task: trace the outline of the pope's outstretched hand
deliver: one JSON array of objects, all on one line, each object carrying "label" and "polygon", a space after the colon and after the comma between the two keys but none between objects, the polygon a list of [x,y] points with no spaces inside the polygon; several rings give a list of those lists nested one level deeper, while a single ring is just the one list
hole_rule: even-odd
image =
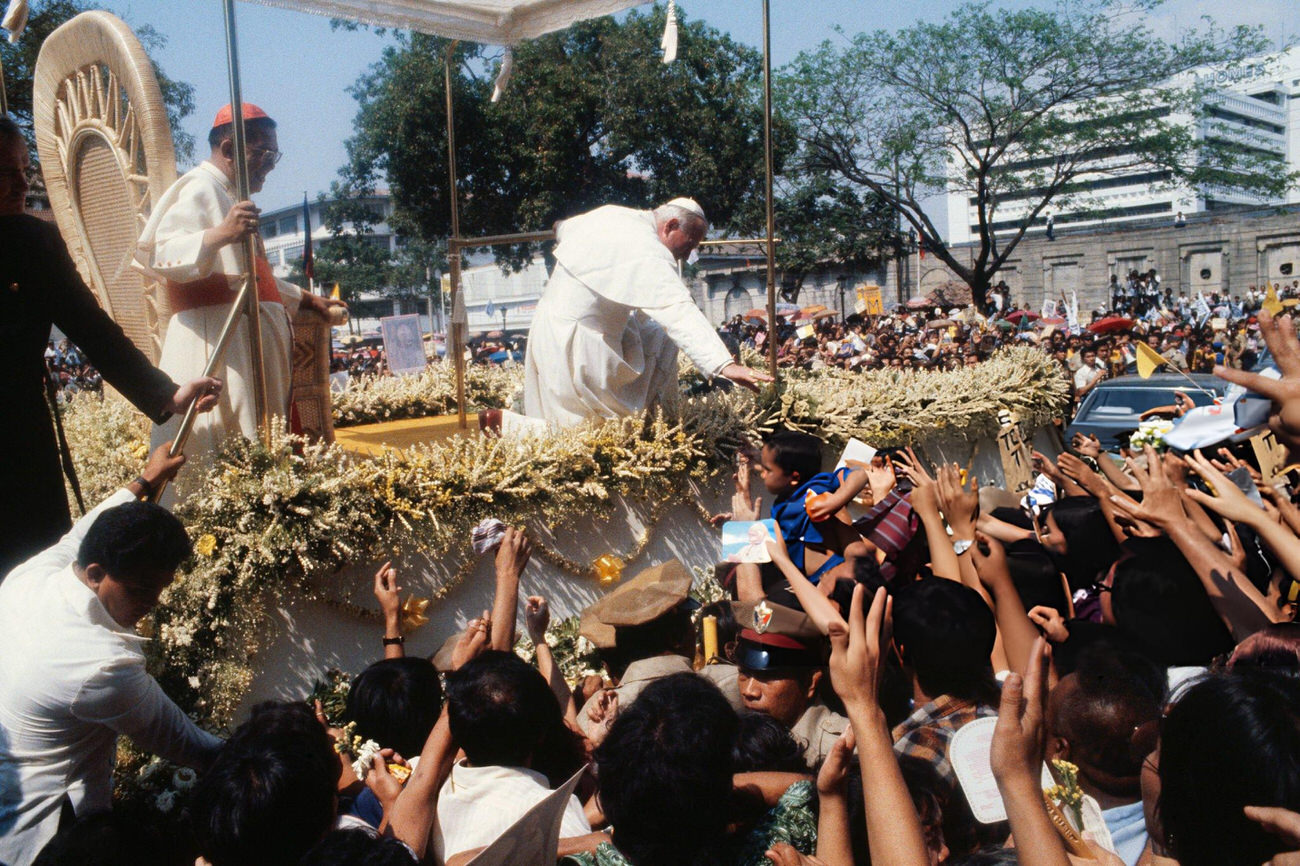
[{"label": "pope's outstretched hand", "polygon": [[774,381],[770,375],[736,363],[731,363],[724,367],[718,374],[752,391],[757,392],[762,384]]}]

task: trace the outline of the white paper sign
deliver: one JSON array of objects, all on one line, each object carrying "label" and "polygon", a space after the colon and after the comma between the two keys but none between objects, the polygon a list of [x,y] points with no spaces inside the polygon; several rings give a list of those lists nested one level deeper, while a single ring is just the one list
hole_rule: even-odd
[{"label": "white paper sign", "polygon": [[[991,768],[990,753],[993,734],[997,721],[996,716],[974,720],[964,725],[955,733],[949,743],[948,757],[975,818],[982,824],[992,824],[1007,820],[1007,813]],[[1041,771],[1041,785],[1045,790],[1055,784],[1048,768],[1044,764]]]}]

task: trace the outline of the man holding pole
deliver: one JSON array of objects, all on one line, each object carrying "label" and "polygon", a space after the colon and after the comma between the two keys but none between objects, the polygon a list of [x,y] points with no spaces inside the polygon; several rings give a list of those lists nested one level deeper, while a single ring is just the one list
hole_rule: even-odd
[{"label": "man holding pole", "polygon": [[[243,248],[251,237],[256,251],[252,268],[256,281],[262,348],[260,362],[265,375],[267,412],[282,415],[288,413],[292,378],[291,316],[302,305],[323,314],[344,303],[313,294],[275,278],[257,233],[259,209],[250,201],[238,201],[233,112],[228,105],[217,114],[209,135],[210,157],[178,180],[158,201],[137,245],[137,267],[164,280],[172,311],[159,366],[173,375],[190,376],[200,374],[216,349],[225,321],[248,269]],[[215,451],[225,436],[235,431],[254,439],[258,434],[259,419],[254,394],[256,375],[249,321],[243,316],[237,322],[217,373],[227,384],[217,409],[197,420],[185,450],[189,456]],[[258,193],[280,158],[274,121],[261,109],[246,101],[243,106],[249,190]],[[179,418],[153,428],[152,445],[176,438]]]}]

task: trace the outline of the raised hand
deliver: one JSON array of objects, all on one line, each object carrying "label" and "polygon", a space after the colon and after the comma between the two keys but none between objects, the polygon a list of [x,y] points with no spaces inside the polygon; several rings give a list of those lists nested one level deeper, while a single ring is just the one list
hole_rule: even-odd
[{"label": "raised hand", "polygon": [[1122,515],[1148,523],[1162,531],[1174,523],[1187,518],[1183,502],[1183,493],[1174,487],[1167,476],[1163,461],[1150,445],[1145,447],[1146,467],[1142,467],[1130,458],[1126,463],[1130,472],[1138,482],[1144,497],[1141,504],[1124,495],[1112,495],[1111,500]]},{"label": "raised hand", "polygon": [[1191,468],[1213,489],[1214,496],[1198,490],[1190,489],[1185,494],[1191,499],[1231,521],[1253,524],[1266,517],[1261,507],[1252,501],[1232,482],[1197,450],[1187,458]]},{"label": "raised hand", "polygon": [[1076,433],[1071,442],[1071,446],[1079,455],[1096,459],[1100,457],[1101,451],[1100,443],[1097,437],[1092,435],[1085,435],[1081,433]]},{"label": "raised hand", "polygon": [[1268,426],[1290,451],[1293,462],[1300,453],[1300,346],[1291,315],[1276,318],[1267,311],[1261,311],[1258,315],[1260,331],[1282,376],[1278,379],[1271,379],[1263,375],[1216,365],[1213,372],[1221,378],[1244,386],[1272,400],[1272,411]]},{"label": "raised hand", "polygon": [[883,587],[876,589],[869,610],[864,616],[865,587],[858,585],[854,590],[848,622],[831,621],[829,629],[832,651],[829,665],[833,688],[844,704],[867,709],[876,706],[884,655],[892,640],[892,601]]},{"label": "raised hand", "polygon": [[391,561],[387,561],[379,567],[374,576],[373,592],[380,605],[381,610],[386,621],[396,622],[400,616],[400,597],[401,587],[397,585],[397,570],[391,567]]},{"label": "raised hand", "polygon": [[1042,767],[1046,736],[1044,721],[1049,690],[1048,685],[1051,652],[1050,645],[1040,636],[1034,643],[1025,675],[1010,674],[1003,686],[998,716],[990,753],[991,765],[995,778],[1002,784],[1028,781],[1037,786]]},{"label": "raised hand", "polygon": [[525,608],[525,621],[528,634],[534,645],[542,643],[546,640],[546,631],[549,625],[550,619],[549,607],[545,598],[540,596],[529,596],[526,601]]}]

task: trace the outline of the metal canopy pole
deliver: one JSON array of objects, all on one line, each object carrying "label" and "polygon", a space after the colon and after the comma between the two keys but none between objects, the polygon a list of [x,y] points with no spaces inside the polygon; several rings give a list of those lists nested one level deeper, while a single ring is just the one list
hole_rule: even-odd
[{"label": "metal canopy pole", "polygon": [[[254,405],[260,433],[264,443],[269,441],[270,422],[265,371],[263,360],[259,294],[256,289],[256,236],[250,236],[244,239],[244,281],[253,288],[243,294],[249,338]],[[246,148],[246,128],[244,119],[234,4],[234,0],[223,0],[224,12],[236,172],[237,200],[246,201],[252,198]]]},{"label": "metal canopy pole", "polygon": [[[454,126],[454,111],[452,81],[452,59],[457,42],[453,41],[449,46],[445,58],[445,85],[451,234],[448,244],[449,273],[452,308],[452,322],[449,329],[450,349],[453,353],[456,384],[458,425],[462,430],[468,427],[465,402],[465,374],[464,341],[466,324],[458,314],[457,303],[460,298],[461,256]],[[464,309],[463,299],[460,309]]]},{"label": "metal canopy pole", "polygon": [[[251,237],[244,241],[245,271],[240,289],[230,308],[211,354],[202,373],[203,377],[212,377],[219,371],[241,315],[248,318],[254,404],[260,435],[264,443],[269,442],[270,424],[266,395],[266,384],[262,353],[259,298],[256,289],[256,240]],[[238,200],[248,200],[251,194],[245,147],[246,139],[239,79],[233,0],[223,0],[224,6],[236,165]],[[199,394],[189,404],[168,453],[174,457],[181,453],[191,434],[197,415],[197,404],[204,394]],[[151,501],[159,501],[166,486],[165,481],[152,493]]]},{"label": "metal canopy pole", "polygon": [[770,373],[774,380],[774,388],[778,383],[775,254],[775,225],[773,187],[774,165],[772,127],[771,39],[770,26],[770,0],[763,0],[764,80],[764,133],[765,167],[766,236],[768,339],[768,349]]}]

